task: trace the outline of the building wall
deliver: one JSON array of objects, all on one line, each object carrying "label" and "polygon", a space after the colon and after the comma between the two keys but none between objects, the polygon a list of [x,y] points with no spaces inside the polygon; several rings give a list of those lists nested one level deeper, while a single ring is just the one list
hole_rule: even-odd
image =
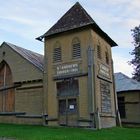
[{"label": "building wall", "polygon": [[0,122],[3,123],[11,123],[28,124],[42,124],[43,122],[42,118],[43,112],[43,96],[42,98],[43,92],[43,87],[42,82],[38,82],[40,83],[30,83],[22,84],[20,87],[16,88],[14,94],[15,94],[14,99],[15,97],[15,102],[14,106],[15,108],[13,112],[0,112]]},{"label": "building wall", "polygon": [[[12,86],[14,98],[14,110],[11,112],[0,112],[0,122],[3,123],[13,123],[32,124],[41,124],[44,122],[42,121],[43,113],[43,72],[36,67],[17,53],[17,52],[14,51],[9,47],[4,44],[0,47],[0,65],[2,61],[3,62],[4,62],[9,66],[12,73],[12,80],[9,86]],[[3,90],[0,90],[0,95],[4,94]],[[5,54],[3,57],[3,52],[5,52]],[[6,90],[10,90],[8,89],[3,89]],[[0,87],[0,89],[2,88],[4,87]]]},{"label": "building wall", "polygon": [[[79,110],[78,114],[78,118],[79,125],[87,126],[91,126],[91,125],[90,121],[94,121],[91,115],[94,111],[94,114],[99,108],[99,111],[101,115],[101,126],[104,127],[115,126],[115,113],[114,98],[114,94],[112,76],[112,64],[111,47],[107,42],[91,29],[86,29],[75,32],[72,32],[59,35],[57,35],[51,38],[47,38],[45,41],[45,66],[47,73],[45,71],[44,84],[44,88],[47,84],[46,93],[43,94],[48,98],[43,102],[45,102],[44,106],[46,107],[46,111],[48,114],[48,124],[51,125],[58,125],[58,119],[59,121],[58,112],[58,105],[57,94],[56,83],[59,80],[55,80],[55,77],[57,77],[56,72],[56,67],[60,65],[71,64],[75,64],[75,63],[79,65],[79,72],[86,75],[77,78],[79,82],[79,87],[78,106]],[[110,91],[111,111],[106,113],[101,112],[101,97],[100,82],[101,80],[106,81],[110,86]],[[90,46],[94,51],[94,55],[93,80],[95,83],[92,95],[92,103],[88,101],[91,100],[88,94],[89,93],[88,88],[88,75],[87,77],[88,69],[88,56],[87,51]],[[77,59],[72,59],[72,39],[76,37],[78,37],[80,41],[81,47],[81,58]],[[62,50],[62,62],[54,63],[53,62],[53,55],[54,45],[57,41],[60,42]],[[99,43],[101,45],[102,53],[102,58],[100,61],[97,57],[97,48],[96,48]],[[105,53],[106,49],[109,55],[109,64],[106,64],[105,59]],[[107,69],[107,76],[102,73],[101,69],[101,63],[105,69]],[[63,80],[62,78],[60,81]],[[105,71],[106,74],[106,70]]]},{"label": "building wall", "polygon": [[124,92],[126,91],[119,93],[117,94],[118,98],[120,97],[124,97],[125,110],[125,114],[126,114],[124,118],[121,118],[122,122],[127,123],[140,123],[140,92],[138,91],[130,91],[126,92],[128,91]]},{"label": "building wall", "polygon": [[26,124],[37,125],[41,125],[42,123],[42,117],[25,117],[21,116],[21,117],[14,115],[0,115],[0,123],[4,123],[15,124]]},{"label": "building wall", "polygon": [[[96,32],[92,31],[91,34],[92,34],[92,38],[94,49],[95,55],[94,60],[95,58],[95,81],[96,86],[95,90],[96,94],[96,108],[98,108],[101,116],[101,127],[111,127],[116,125],[116,121],[115,119],[116,115],[115,107],[115,103],[114,98],[115,100],[114,91],[114,83],[112,75],[113,75],[113,68],[112,57],[111,46],[99,35]],[[111,111],[103,112],[102,110],[101,87],[100,88],[102,80],[104,82],[105,80],[108,84],[109,82],[110,90]],[[98,44],[101,48],[101,58],[99,59],[97,55],[97,48]],[[109,75],[106,75],[100,72],[101,70],[101,65],[103,65],[106,69],[107,67],[107,71],[104,71]],[[106,60],[105,52],[108,52],[109,59],[109,63],[107,65]]]},{"label": "building wall", "polygon": [[[43,74],[41,70],[40,70],[32,64],[27,60],[22,57],[22,56],[17,53],[12,49],[6,45],[4,43],[1,47],[0,45],[0,64],[3,60],[7,62],[11,69],[13,77],[13,82],[19,82],[26,81],[30,80],[29,81],[37,79],[41,79],[43,78]],[[5,52],[5,54],[3,57],[3,52]]]},{"label": "building wall", "polygon": [[23,86],[16,89],[15,98],[15,112],[26,112],[26,115],[42,115],[42,100],[43,86],[41,81],[40,83],[28,84],[28,83],[23,85]]}]

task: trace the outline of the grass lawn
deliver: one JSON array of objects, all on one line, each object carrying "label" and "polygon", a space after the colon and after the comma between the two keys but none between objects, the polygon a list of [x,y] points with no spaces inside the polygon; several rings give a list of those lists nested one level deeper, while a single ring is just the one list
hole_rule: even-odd
[{"label": "grass lawn", "polygon": [[4,124],[0,124],[0,137],[4,136],[5,137],[10,137],[15,138],[19,140],[140,140],[140,128],[116,128],[97,130],[99,131],[86,129],[77,128],[73,128],[55,127],[49,127],[39,126],[21,125]]}]

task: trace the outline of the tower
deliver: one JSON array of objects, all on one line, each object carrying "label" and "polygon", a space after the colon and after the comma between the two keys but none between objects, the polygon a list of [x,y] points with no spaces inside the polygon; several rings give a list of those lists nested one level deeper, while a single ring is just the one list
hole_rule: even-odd
[{"label": "tower", "polygon": [[115,105],[115,98],[113,77],[112,58],[111,47],[118,46],[96,23],[78,2],[67,11],[45,34],[36,39],[40,40],[44,39],[45,44],[44,71],[44,114],[47,114],[46,122],[50,125],[82,126],[89,127],[111,127],[116,125],[115,114],[116,114]]}]

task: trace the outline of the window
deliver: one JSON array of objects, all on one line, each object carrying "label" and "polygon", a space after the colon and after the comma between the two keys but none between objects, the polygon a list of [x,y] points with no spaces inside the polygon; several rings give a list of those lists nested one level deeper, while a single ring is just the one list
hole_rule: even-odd
[{"label": "window", "polygon": [[107,51],[105,53],[105,59],[107,64],[109,64],[109,55]]},{"label": "window", "polygon": [[98,44],[97,49],[97,56],[100,60],[102,58],[101,55],[101,48]]},{"label": "window", "polygon": [[72,42],[72,58],[74,59],[81,58],[81,49],[80,42],[78,38],[74,38]]},{"label": "window", "polygon": [[78,80],[71,80],[69,81],[58,82],[57,85],[57,96],[61,97],[76,96],[80,93],[79,92]]},{"label": "window", "polygon": [[59,42],[57,42],[54,47],[53,54],[53,62],[55,63],[56,62],[60,62],[62,58],[60,57],[62,57],[61,54],[61,46]]},{"label": "window", "polygon": [[123,97],[118,97],[118,108],[120,113],[120,117],[123,118],[127,117],[126,116],[125,107],[125,98]]},{"label": "window", "polygon": [[101,110],[103,113],[107,113],[111,112],[111,99],[110,88],[110,84],[108,82],[101,80],[100,84],[101,98]]}]

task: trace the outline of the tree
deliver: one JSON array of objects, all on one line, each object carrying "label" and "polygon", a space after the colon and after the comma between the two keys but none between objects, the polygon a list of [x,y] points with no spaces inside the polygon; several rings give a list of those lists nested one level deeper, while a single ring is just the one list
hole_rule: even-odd
[{"label": "tree", "polygon": [[134,29],[130,30],[132,31],[133,43],[135,48],[134,49],[131,53],[132,56],[133,54],[134,58],[130,61],[130,65],[131,64],[134,66],[133,79],[137,79],[135,80],[140,81],[140,24],[138,27],[137,25]]}]

